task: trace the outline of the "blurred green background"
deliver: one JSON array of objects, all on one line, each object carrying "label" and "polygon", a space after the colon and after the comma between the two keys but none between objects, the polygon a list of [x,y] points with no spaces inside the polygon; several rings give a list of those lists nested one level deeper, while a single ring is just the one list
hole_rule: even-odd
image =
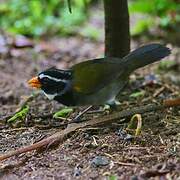
[{"label": "blurred green background", "polygon": [[4,29],[8,31],[17,33],[29,36],[39,36],[47,34],[57,34],[55,33],[68,34],[73,32],[72,27],[75,28],[86,20],[87,14],[85,11],[84,0],[73,0],[72,5],[73,11],[73,15],[69,13],[67,1],[57,0],[48,0],[50,1],[44,0],[8,0],[1,3],[0,8],[0,26]]},{"label": "blurred green background", "polygon": [[165,29],[163,30],[179,31],[180,19],[180,2],[178,3],[179,0],[133,0],[129,2],[129,10],[130,14],[139,14],[143,16],[143,17],[140,21],[139,20],[131,31],[133,35],[141,33],[148,30],[153,27],[160,28]]},{"label": "blurred green background", "polygon": [[[101,7],[100,9],[102,12],[102,0],[71,0],[72,14],[70,13],[68,8],[68,4],[66,0],[7,0],[5,1],[1,1],[0,6],[0,26],[3,30],[17,34],[21,34],[32,37],[39,37],[47,35],[55,35],[60,34],[65,36],[70,35],[77,33],[77,30],[81,24],[86,22],[89,17],[93,14],[93,11],[88,11],[93,7]],[[139,17],[135,21],[131,27],[131,35],[134,36],[148,32],[152,29],[161,29],[165,31],[178,32],[180,33],[180,3],[178,3],[178,0],[129,0],[129,12],[133,22],[133,17]],[[86,32],[89,36],[96,37],[97,31],[91,27],[87,27]]]}]

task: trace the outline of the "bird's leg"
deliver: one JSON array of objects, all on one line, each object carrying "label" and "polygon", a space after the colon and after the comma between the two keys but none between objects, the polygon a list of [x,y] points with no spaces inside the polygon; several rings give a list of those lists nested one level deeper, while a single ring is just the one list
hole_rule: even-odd
[{"label": "bird's leg", "polygon": [[93,106],[91,106],[93,105],[89,106],[84,110],[78,113],[78,114],[74,119],[73,117],[72,122],[80,122],[81,120],[80,119],[86,112],[90,110]]},{"label": "bird's leg", "polygon": [[[109,102],[104,106],[103,111],[108,111],[106,110],[111,111],[117,110],[117,106],[120,105],[120,102],[116,100]],[[94,106],[92,105],[90,106],[89,106],[84,110],[78,113],[78,114],[74,119],[73,117],[72,122],[81,122],[81,119],[80,119],[86,112],[87,114],[87,110],[88,111]]]}]

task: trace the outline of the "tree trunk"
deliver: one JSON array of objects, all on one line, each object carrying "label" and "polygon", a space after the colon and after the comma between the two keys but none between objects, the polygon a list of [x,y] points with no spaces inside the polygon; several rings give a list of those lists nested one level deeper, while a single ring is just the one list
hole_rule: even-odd
[{"label": "tree trunk", "polygon": [[130,49],[130,42],[129,23],[129,16],[128,9],[127,0],[104,0],[105,23],[105,56],[112,57],[121,57],[121,58],[128,54]]}]

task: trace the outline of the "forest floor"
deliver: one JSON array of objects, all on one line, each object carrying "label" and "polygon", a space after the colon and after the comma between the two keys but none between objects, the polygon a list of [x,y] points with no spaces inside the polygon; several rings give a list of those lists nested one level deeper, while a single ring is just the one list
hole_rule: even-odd
[{"label": "forest floor", "polygon": [[[118,179],[146,179],[150,178],[163,179],[180,179],[180,107],[175,107],[142,114],[143,125],[141,134],[136,137],[133,132],[126,130],[128,123],[122,123],[118,122],[94,128],[89,128],[82,130],[78,130],[55,148],[46,150],[41,152],[35,151],[5,160],[0,163],[0,179],[92,179],[109,179],[113,180]],[[95,58],[103,56],[104,48],[103,42],[99,42],[79,37],[61,38],[55,37],[50,40],[31,41],[17,36],[16,38],[3,33],[0,37],[0,44],[1,48],[0,57],[0,133],[0,154],[28,145],[32,144],[61,130],[61,123],[68,120],[53,119],[52,114],[63,107],[56,102],[47,100],[42,94],[29,103],[30,108],[25,118],[16,120],[16,122],[7,122],[19,107],[20,101],[31,94],[33,90],[29,88],[27,82],[30,78],[43,70],[52,66],[59,68],[67,68],[74,64],[83,60]],[[180,87],[180,79],[179,75],[180,69],[180,48],[174,45],[169,44],[173,54],[166,58],[167,60],[174,61],[173,65],[168,63],[164,65],[158,63],[144,68],[135,72],[131,75],[129,84],[119,97],[121,102],[120,109],[122,110],[154,103],[158,104],[163,100],[179,97]],[[96,112],[83,115],[84,120],[91,119],[106,115],[102,112]],[[135,48],[144,43],[150,43],[150,41],[137,41],[132,40],[132,47]],[[75,108],[73,113],[69,115],[68,119],[75,117],[82,108]],[[124,119],[128,122],[132,117]]]}]

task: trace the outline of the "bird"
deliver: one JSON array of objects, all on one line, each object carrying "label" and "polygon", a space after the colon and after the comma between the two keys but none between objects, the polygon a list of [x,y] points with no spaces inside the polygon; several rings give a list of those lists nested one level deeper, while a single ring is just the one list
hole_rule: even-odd
[{"label": "bird", "polygon": [[78,106],[101,105],[106,105],[104,104],[112,105],[117,104],[116,96],[120,93],[128,82],[129,76],[135,70],[160,60],[167,56],[171,53],[171,50],[167,47],[158,43],[153,43],[146,45],[142,46],[135,50],[131,52],[123,58],[113,57],[107,57],[89,60],[84,61],[74,65],[70,68],[65,70],[54,68],[50,68],[41,72],[36,76],[32,78],[28,81],[29,86],[39,89],[43,92],[48,99],[56,101],[66,106]]}]

